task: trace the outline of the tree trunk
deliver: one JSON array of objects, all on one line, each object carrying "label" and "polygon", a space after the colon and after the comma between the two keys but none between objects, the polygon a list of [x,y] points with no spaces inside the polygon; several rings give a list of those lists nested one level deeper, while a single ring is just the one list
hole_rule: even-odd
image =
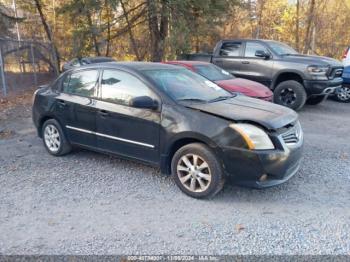
[{"label": "tree trunk", "polygon": [[60,58],[58,50],[54,42],[53,43],[53,38],[51,30],[49,26],[43,13],[42,6],[40,0],[34,0],[36,7],[40,17],[42,23],[46,34],[48,39],[52,46],[54,59],[57,67],[56,69],[55,67],[56,73],[59,73],[60,69]]},{"label": "tree trunk", "polygon": [[265,0],[260,0],[260,7],[258,21],[256,33],[256,37],[255,38],[257,39],[261,37],[262,20],[264,9],[265,4]]},{"label": "tree trunk", "polygon": [[299,53],[300,49],[299,51],[300,46],[299,31],[300,12],[300,0],[297,0],[296,7],[296,24],[295,39],[296,49]]},{"label": "tree trunk", "polygon": [[158,14],[156,0],[147,0],[148,14],[148,21],[150,34],[151,46],[151,61],[157,62],[162,61],[164,55],[165,41],[168,31],[169,15],[168,0],[160,0],[161,5],[161,9],[159,13],[160,19],[160,25],[158,25]]},{"label": "tree trunk", "polygon": [[127,24],[129,36],[131,44],[135,54],[138,61],[142,61],[141,60],[138,50],[133,34],[132,30],[132,26],[129,20],[128,15],[126,11],[125,6],[123,2],[123,0],[120,0],[121,8],[122,6],[124,16]]},{"label": "tree trunk", "polygon": [[304,53],[307,53],[310,48],[311,40],[311,26],[314,19],[315,4],[315,0],[311,0],[310,3],[309,9],[307,22],[306,25],[306,32],[304,42]]}]

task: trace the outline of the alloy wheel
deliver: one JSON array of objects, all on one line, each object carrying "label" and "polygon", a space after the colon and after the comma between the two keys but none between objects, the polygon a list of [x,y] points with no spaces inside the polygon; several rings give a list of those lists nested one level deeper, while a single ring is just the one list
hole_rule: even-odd
[{"label": "alloy wheel", "polygon": [[350,99],[350,87],[344,87],[340,88],[337,94],[338,99],[342,101],[346,101]]},{"label": "alloy wheel", "polygon": [[60,148],[61,143],[59,131],[58,130],[54,125],[50,124],[46,126],[44,132],[44,140],[47,147],[51,152],[56,153]]},{"label": "alloy wheel", "polygon": [[289,105],[287,106],[293,105],[296,101],[297,96],[293,89],[289,88],[286,88],[282,90],[279,97],[280,97],[280,99],[284,105]]},{"label": "alloy wheel", "polygon": [[209,188],[212,178],[210,169],[208,163],[204,159],[199,156],[195,154],[187,154],[182,156],[178,162],[177,167],[177,174],[181,183],[184,187],[192,192],[203,192]]}]

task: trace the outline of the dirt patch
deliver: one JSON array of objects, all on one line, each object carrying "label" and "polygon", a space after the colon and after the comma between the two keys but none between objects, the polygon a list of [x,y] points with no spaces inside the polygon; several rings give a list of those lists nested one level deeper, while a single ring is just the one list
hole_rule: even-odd
[{"label": "dirt patch", "polygon": [[32,104],[32,99],[35,88],[31,88],[33,89],[27,90],[25,91],[20,94],[9,96],[5,98],[6,97],[0,97],[0,125],[3,121],[7,120],[9,120],[12,118],[16,118],[26,116],[30,113],[30,109]]},{"label": "dirt patch", "polygon": [[0,130],[0,140],[4,139],[8,139],[14,136],[15,132],[13,130],[7,129],[2,129],[4,130]]}]

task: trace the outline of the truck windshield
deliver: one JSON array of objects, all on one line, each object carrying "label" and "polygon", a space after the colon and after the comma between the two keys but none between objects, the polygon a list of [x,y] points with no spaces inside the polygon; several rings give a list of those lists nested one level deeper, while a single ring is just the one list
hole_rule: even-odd
[{"label": "truck windshield", "polygon": [[210,64],[206,65],[195,65],[194,67],[196,72],[199,74],[212,81],[216,81],[233,79],[235,77],[228,72],[214,65]]},{"label": "truck windshield", "polygon": [[274,41],[267,41],[267,43],[272,50],[279,55],[289,55],[298,54],[298,52],[291,47],[287,45],[280,42]]},{"label": "truck windshield", "polygon": [[157,87],[165,92],[176,101],[183,101],[201,103],[206,102],[204,103],[226,99],[233,97],[233,95],[207,79],[187,69],[158,69],[156,70],[144,70],[143,73],[151,79],[157,86]]}]

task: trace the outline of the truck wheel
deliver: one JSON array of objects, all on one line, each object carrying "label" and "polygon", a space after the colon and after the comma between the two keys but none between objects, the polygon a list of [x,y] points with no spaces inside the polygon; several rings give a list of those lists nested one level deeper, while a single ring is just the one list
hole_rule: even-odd
[{"label": "truck wheel", "polygon": [[327,99],[327,95],[321,95],[317,96],[312,96],[307,99],[306,103],[310,105],[316,105],[321,103],[325,100]]},{"label": "truck wheel", "polygon": [[177,185],[185,194],[195,198],[209,198],[215,196],[223,187],[225,179],[223,171],[219,161],[210,148],[203,144],[199,143],[193,143],[184,146],[175,153],[172,160],[171,165],[172,174]]},{"label": "truck wheel", "polygon": [[290,80],[282,82],[275,88],[274,93],[274,103],[282,105],[288,107],[292,109],[297,110],[301,109],[304,105],[306,101],[307,97],[307,95],[305,91],[304,86],[298,82],[293,80]]}]

